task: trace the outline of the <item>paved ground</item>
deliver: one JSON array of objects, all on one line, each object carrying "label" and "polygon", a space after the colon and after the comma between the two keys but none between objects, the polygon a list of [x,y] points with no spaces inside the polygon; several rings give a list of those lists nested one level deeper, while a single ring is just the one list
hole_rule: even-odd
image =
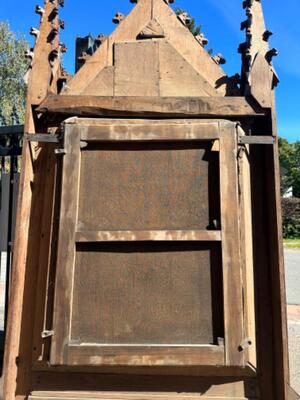
[{"label": "paved ground", "polygon": [[289,322],[288,326],[289,330],[289,349],[291,373],[291,382],[294,389],[300,394],[300,250],[285,250],[286,281],[287,290],[288,314],[288,318]]},{"label": "paved ground", "polygon": [[287,304],[296,304],[300,305],[300,250],[294,250],[290,249],[285,251],[285,256],[286,274],[287,296]]},{"label": "paved ground", "polygon": [[[300,306],[288,306],[289,322],[288,326],[289,330],[289,352],[291,372],[291,384],[294,389],[300,394]],[[300,269],[300,263],[299,266]]]},{"label": "paved ground", "polygon": [[[287,295],[288,304],[289,334],[290,363],[291,371],[291,382],[294,389],[300,394],[300,250],[285,250],[286,275]],[[3,329],[4,289],[5,276],[2,268],[0,276],[0,330]],[[0,379],[0,400],[2,400],[2,379]],[[1,260],[4,262],[5,258]]]}]

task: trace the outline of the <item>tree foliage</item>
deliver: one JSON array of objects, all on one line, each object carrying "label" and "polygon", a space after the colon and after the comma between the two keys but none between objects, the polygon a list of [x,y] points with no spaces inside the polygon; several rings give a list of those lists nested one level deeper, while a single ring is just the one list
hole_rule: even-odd
[{"label": "tree foliage", "polygon": [[292,187],[294,196],[300,198],[300,141],[293,143],[289,143],[286,139],[280,138],[279,143],[280,165],[283,170],[281,184],[282,194],[284,194],[289,187]]},{"label": "tree foliage", "polygon": [[[201,25],[197,25],[196,22],[195,18],[189,15],[190,19],[190,21],[187,25],[188,28],[194,36],[195,36],[199,35],[202,31],[202,27]],[[178,7],[177,7],[175,11],[177,15],[179,15],[186,12],[186,11]]]},{"label": "tree foliage", "polygon": [[23,79],[28,67],[28,63],[24,56],[24,52],[29,46],[25,39],[24,35],[20,34],[16,34],[10,30],[9,22],[0,22],[0,114],[6,124],[12,124],[12,115],[15,114],[20,123],[23,123],[25,106],[26,85]]},{"label": "tree foliage", "polygon": [[[178,15],[183,14],[181,13],[186,13],[188,14],[190,18],[190,22],[187,25],[187,27],[194,36],[200,35],[202,32],[202,25],[197,25],[195,17],[192,16],[184,10],[178,7],[175,9],[175,13]],[[213,49],[211,48],[210,47],[207,51],[210,56],[214,55],[213,54]]]}]

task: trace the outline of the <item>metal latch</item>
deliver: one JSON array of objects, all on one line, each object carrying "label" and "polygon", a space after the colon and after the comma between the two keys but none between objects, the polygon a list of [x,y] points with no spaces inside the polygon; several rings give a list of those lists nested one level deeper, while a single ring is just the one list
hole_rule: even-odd
[{"label": "metal latch", "polygon": [[53,330],[49,331],[51,330],[44,330],[41,334],[41,336],[43,339],[48,338],[54,336],[54,332]]}]

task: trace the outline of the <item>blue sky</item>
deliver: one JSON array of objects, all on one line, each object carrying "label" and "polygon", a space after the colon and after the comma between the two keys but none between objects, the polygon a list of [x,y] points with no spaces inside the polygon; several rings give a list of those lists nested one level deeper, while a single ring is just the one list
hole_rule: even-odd
[{"label": "blue sky", "polygon": [[[262,0],[264,6],[267,28],[274,32],[271,42],[272,47],[276,47],[280,53],[274,62],[281,81],[277,89],[277,102],[279,134],[291,141],[300,140],[300,25],[299,21],[300,7],[300,0],[287,0],[285,4],[280,0]],[[203,30],[210,42],[208,47],[213,48],[215,52],[221,52],[225,57],[228,63],[223,67],[227,73],[232,75],[240,71],[240,57],[237,51],[238,44],[244,40],[244,33],[240,31],[240,22],[245,19],[245,12],[241,7],[242,0],[177,0],[175,6],[183,8],[195,16],[198,24],[202,25]],[[61,18],[65,20],[66,28],[62,35],[62,39],[66,44],[69,50],[64,61],[65,67],[72,73],[74,62],[74,45],[76,36],[84,36],[90,33],[95,36],[100,33],[109,34],[115,27],[111,21],[114,14],[118,11],[127,14],[133,6],[129,0],[65,0],[65,6],[61,11]],[[16,1],[5,0],[0,10],[0,19],[9,21],[13,30],[19,32],[24,32],[31,43],[34,43],[28,33],[31,26],[38,27],[39,19],[34,11],[37,0]]]}]

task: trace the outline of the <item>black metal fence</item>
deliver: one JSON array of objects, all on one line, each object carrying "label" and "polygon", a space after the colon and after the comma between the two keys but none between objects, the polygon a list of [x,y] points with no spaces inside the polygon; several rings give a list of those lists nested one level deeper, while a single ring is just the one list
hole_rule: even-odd
[{"label": "black metal fence", "polygon": [[7,316],[11,271],[12,249],[14,238],[14,232],[18,191],[21,162],[20,158],[22,150],[23,125],[14,125],[12,126],[0,126],[0,268],[0,336],[0,363],[4,350],[4,345]]}]

